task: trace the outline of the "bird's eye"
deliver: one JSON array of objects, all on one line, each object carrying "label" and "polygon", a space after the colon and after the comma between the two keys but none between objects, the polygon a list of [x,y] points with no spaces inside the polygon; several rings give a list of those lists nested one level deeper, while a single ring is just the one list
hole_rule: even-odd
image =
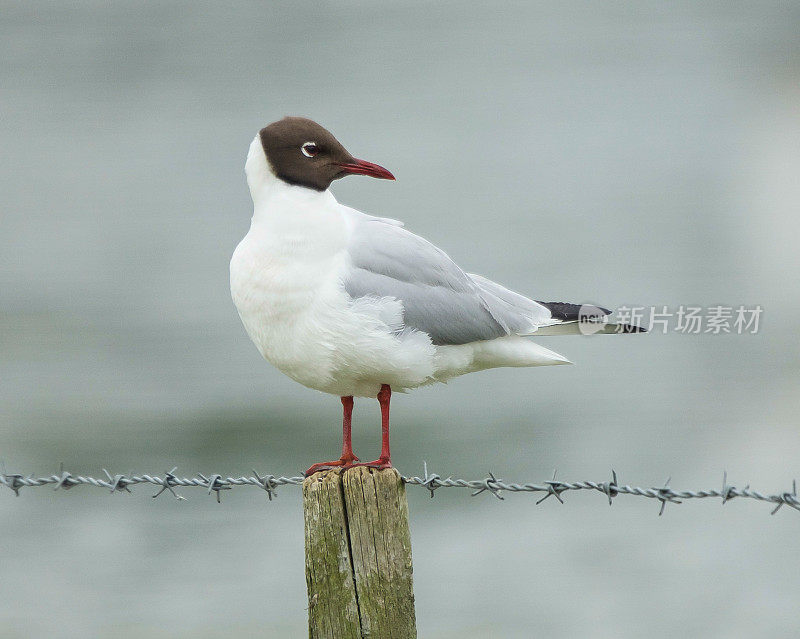
[{"label": "bird's eye", "polygon": [[317,144],[313,142],[306,142],[301,146],[301,150],[303,154],[307,157],[312,158],[316,156],[319,152],[319,148]]}]

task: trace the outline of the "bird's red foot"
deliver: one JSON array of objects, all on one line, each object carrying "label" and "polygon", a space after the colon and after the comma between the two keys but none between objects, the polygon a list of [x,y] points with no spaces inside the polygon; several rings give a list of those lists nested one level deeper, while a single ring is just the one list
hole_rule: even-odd
[{"label": "bird's red foot", "polygon": [[353,463],[360,460],[354,455],[351,457],[342,457],[338,460],[313,464],[305,473],[306,478],[307,477],[317,472],[328,470],[335,468],[342,468],[346,469],[358,464]]},{"label": "bird's red foot", "polygon": [[382,457],[374,461],[355,463],[351,464],[352,467],[365,467],[374,468],[378,470],[382,470],[392,468],[391,460],[388,458],[384,458]]}]

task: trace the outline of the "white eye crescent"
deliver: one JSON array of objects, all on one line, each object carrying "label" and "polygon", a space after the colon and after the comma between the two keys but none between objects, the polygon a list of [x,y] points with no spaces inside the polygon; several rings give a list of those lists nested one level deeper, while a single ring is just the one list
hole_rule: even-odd
[{"label": "white eye crescent", "polygon": [[319,152],[319,148],[315,142],[305,142],[301,147],[301,152],[307,157],[312,158],[316,156]]}]

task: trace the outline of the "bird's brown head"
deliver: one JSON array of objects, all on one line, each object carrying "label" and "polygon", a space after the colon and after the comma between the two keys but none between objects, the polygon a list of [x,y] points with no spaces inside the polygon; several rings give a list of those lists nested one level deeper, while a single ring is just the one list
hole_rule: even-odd
[{"label": "bird's brown head", "polygon": [[299,117],[286,117],[261,129],[259,136],[268,164],[277,177],[290,184],[302,186],[321,191],[327,190],[333,180],[352,174],[359,174],[384,179],[396,179],[389,171],[378,165],[353,157],[333,135],[323,127],[310,119]]}]

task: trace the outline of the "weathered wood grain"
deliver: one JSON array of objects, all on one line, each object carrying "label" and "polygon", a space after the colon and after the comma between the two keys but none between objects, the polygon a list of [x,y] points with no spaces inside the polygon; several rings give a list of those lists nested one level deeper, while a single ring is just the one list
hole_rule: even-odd
[{"label": "weathered wood grain", "polygon": [[346,471],[334,470],[315,474],[303,482],[305,525],[306,573],[309,602],[309,636],[313,639],[332,638],[412,639],[416,637],[410,537],[405,489],[398,472],[392,469],[380,471],[364,467],[357,467]]}]

